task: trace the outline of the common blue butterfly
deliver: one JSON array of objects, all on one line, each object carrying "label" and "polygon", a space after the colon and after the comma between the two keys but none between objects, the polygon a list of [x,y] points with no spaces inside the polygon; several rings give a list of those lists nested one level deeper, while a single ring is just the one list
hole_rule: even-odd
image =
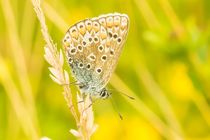
[{"label": "common blue butterfly", "polygon": [[112,14],[108,14],[97,17],[92,18],[83,20],[77,23],[70,27],[65,36],[63,40],[63,43],[66,55],[68,59],[68,62],[71,68],[73,75],[77,81],[79,88],[82,93],[86,95],[88,94],[92,97],[101,98],[105,99],[109,97],[111,93],[107,90],[106,86],[110,79],[112,74],[115,69],[120,55],[127,37],[129,26],[129,17],[125,14],[114,13]]}]

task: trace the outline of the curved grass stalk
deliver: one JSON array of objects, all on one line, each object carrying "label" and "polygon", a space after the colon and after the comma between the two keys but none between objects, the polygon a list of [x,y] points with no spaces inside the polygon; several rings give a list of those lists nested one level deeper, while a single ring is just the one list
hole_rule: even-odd
[{"label": "curved grass stalk", "polygon": [[177,131],[177,133],[183,137],[183,132],[181,128],[180,124],[175,115],[171,105],[168,100],[165,96],[164,92],[161,89],[158,85],[154,80],[148,71],[148,70],[145,69],[143,65],[139,66],[139,62],[138,64],[138,68],[136,67],[135,69],[137,73],[138,77],[143,83],[144,85],[151,97],[152,98],[157,102],[161,109],[161,110],[163,113],[166,120],[173,129]]},{"label": "curved grass stalk", "polygon": [[155,14],[151,8],[146,0],[134,0],[134,1],[136,4],[138,8],[146,22],[150,29],[151,28],[157,28],[161,26],[155,15]]},{"label": "curved grass stalk", "polygon": [[63,32],[66,32],[66,29],[70,28],[69,27],[67,23],[65,22],[63,18],[61,18],[59,14],[54,10],[52,6],[45,1],[43,1],[43,10],[48,12],[44,12],[46,13],[46,17],[48,17],[51,21],[55,21],[52,23],[55,23],[59,30]]},{"label": "curved grass stalk", "polygon": [[30,82],[28,74],[26,61],[24,56],[24,52],[22,48],[22,46],[18,33],[18,31],[15,19],[15,15],[10,2],[9,0],[7,1],[2,0],[1,3],[1,4],[7,27],[9,43],[11,48],[10,48],[12,56],[12,61],[14,61],[15,66],[18,77],[19,83],[20,81],[21,92],[23,96],[23,103],[24,101],[26,105],[29,113],[27,114],[32,118],[38,132],[38,123],[36,111],[35,106],[35,102],[33,96],[32,88]]},{"label": "curved grass stalk", "polygon": [[167,0],[158,0],[159,3],[167,17],[171,24],[174,30],[174,31],[179,39],[183,39],[183,38],[185,34],[185,29],[174,10],[173,9],[169,1]]},{"label": "curved grass stalk", "polygon": [[[9,101],[10,101],[11,105],[14,110],[18,120],[24,132],[29,139],[34,140],[38,140],[39,138],[39,133],[38,135],[35,125],[34,127],[34,123],[22,99],[21,98],[20,92],[19,92],[17,87],[9,72],[9,70],[7,66],[4,62],[0,55],[0,63],[1,67],[0,72],[0,81],[2,84],[5,90]],[[9,131],[11,131],[10,129]]]},{"label": "curved grass stalk", "polygon": [[[6,83],[3,83],[7,92],[8,96],[12,96],[9,94],[16,94],[17,98],[13,97],[10,98],[10,102],[16,102],[12,104],[12,108],[13,107],[21,126],[22,126],[24,131],[27,136],[32,136],[31,139],[33,139],[37,140],[38,138],[39,129],[36,111],[35,106],[35,102],[33,96],[32,88],[30,82],[29,76],[28,74],[26,60],[24,56],[24,52],[22,48],[22,44],[20,40],[20,38],[18,34],[18,28],[16,24],[17,22],[15,19],[15,14],[12,8],[12,6],[9,0],[7,1],[1,0],[1,4],[3,11],[3,15],[5,19],[6,25],[6,30],[8,33],[8,42],[10,43],[9,47],[10,47],[12,59],[11,59],[15,66],[16,71],[18,78],[18,82],[20,82],[20,85],[21,91],[18,91],[17,85],[19,84],[15,83],[12,79],[12,77],[5,78],[5,82],[9,82],[6,80],[8,80],[12,81],[13,87],[13,89],[9,90],[6,89],[7,87]],[[22,121],[22,118],[20,118],[19,110],[16,109],[21,109],[24,115],[28,120],[26,121],[28,124],[28,129],[25,125],[24,121]],[[31,134],[27,131],[31,129]],[[16,108],[15,104],[16,103],[18,104]],[[14,89],[14,93],[10,93],[13,91]]]},{"label": "curved grass stalk", "polygon": [[[84,102],[78,104],[78,109],[80,116],[79,118],[76,112],[76,109],[73,103],[72,94],[69,85],[69,76],[67,71],[63,69],[64,60],[61,48],[58,52],[57,48],[48,32],[47,26],[46,26],[44,14],[41,8],[41,4],[39,0],[32,0],[33,6],[41,25],[41,29],[43,37],[46,43],[46,46],[44,47],[45,51],[45,55],[44,56],[47,62],[51,65],[49,68],[50,72],[50,76],[53,81],[62,86],[64,91],[63,94],[67,104],[76,122],[78,130],[71,129],[70,132],[75,136],[81,139],[85,140],[89,140],[91,136],[95,131],[97,129],[97,125],[94,124],[94,118],[93,114],[92,107],[89,107],[90,104],[92,104],[89,98],[85,98]],[[77,94],[78,98],[77,97],[78,102],[80,102],[82,99],[79,94]]]}]

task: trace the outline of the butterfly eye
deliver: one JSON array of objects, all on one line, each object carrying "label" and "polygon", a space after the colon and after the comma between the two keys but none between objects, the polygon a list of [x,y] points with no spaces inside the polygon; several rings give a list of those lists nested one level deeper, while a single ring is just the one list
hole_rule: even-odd
[{"label": "butterfly eye", "polygon": [[109,95],[107,91],[106,90],[102,90],[100,93],[100,96],[103,98],[107,98]]}]

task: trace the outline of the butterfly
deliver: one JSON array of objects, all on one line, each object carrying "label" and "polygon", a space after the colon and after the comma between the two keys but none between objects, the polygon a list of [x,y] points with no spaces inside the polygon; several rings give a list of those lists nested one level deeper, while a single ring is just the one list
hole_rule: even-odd
[{"label": "butterfly", "polygon": [[92,97],[100,98],[105,99],[109,97],[111,93],[107,90],[106,86],[108,83],[117,65],[119,57],[122,51],[128,33],[129,25],[129,19],[127,15],[118,13],[108,14],[102,15],[98,17],[91,18],[80,21],[75,24],[68,29],[63,40],[63,44],[67,59],[72,71],[72,74],[78,83],[78,86],[81,92],[85,95],[89,94],[91,98]]}]

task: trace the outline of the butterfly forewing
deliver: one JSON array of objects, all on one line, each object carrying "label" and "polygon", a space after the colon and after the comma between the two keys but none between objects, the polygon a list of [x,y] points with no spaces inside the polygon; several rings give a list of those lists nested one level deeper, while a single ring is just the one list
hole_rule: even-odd
[{"label": "butterfly forewing", "polygon": [[67,32],[65,36],[63,41],[68,61],[72,69],[73,74],[78,82],[87,85],[87,87],[94,87],[96,90],[96,92],[104,88],[109,81],[112,74],[116,66],[124,44],[128,32],[129,20],[128,15],[115,13],[113,14],[109,14],[81,21],[72,26]]}]

